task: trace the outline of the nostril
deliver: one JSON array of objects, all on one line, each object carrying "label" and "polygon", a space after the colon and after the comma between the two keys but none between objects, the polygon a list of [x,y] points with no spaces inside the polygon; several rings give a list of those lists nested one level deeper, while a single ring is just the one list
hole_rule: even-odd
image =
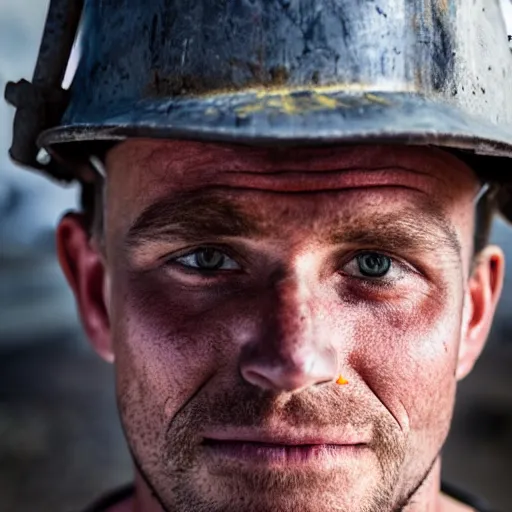
[{"label": "nostril", "polygon": [[249,383],[262,389],[266,390],[270,390],[275,388],[273,382],[262,374],[253,370],[242,370],[241,374],[244,380]]},{"label": "nostril", "polygon": [[274,369],[274,371],[258,371],[258,369],[246,369],[241,371],[242,378],[250,384],[266,391],[270,390],[274,391],[291,392],[298,391],[312,385],[324,384],[333,381],[333,378],[325,379],[316,379],[303,372],[279,371],[279,369]]}]

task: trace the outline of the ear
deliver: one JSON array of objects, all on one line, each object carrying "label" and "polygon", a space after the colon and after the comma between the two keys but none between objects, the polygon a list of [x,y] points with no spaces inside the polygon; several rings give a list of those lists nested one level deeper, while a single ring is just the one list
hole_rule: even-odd
[{"label": "ear", "polygon": [[457,380],[461,380],[469,374],[484,347],[491,328],[497,304],[501,294],[503,283],[505,267],[505,258],[502,250],[496,246],[487,246],[479,255],[474,269],[469,281],[466,298],[467,304],[467,311],[465,317],[467,324],[460,344],[456,374]]},{"label": "ear", "polygon": [[60,265],[74,294],[82,324],[89,339],[95,349],[103,359],[110,362],[114,360],[110,331],[108,309],[108,302],[109,284],[104,262],[101,252],[87,230],[82,214],[70,213],[65,215],[59,224],[57,231],[57,248]]}]

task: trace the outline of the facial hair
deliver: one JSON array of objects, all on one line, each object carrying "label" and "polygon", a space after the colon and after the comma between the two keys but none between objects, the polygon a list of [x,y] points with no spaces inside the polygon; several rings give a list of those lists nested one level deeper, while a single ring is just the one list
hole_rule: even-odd
[{"label": "facial hair", "polygon": [[[430,472],[431,468],[413,485],[397,497],[396,491],[405,454],[405,450],[399,438],[396,424],[386,415],[373,409],[354,397],[341,396],[337,389],[326,388],[320,392],[305,392],[292,395],[285,400],[272,392],[261,390],[242,382],[236,386],[213,395],[202,393],[201,389],[178,410],[168,424],[162,445],[151,459],[161,461],[157,469],[153,464],[148,467],[132,453],[137,468],[164,512],[288,512],[299,509],[304,512],[337,510],[335,479],[334,475],[310,473],[306,470],[280,473],[253,470],[237,472],[235,479],[223,479],[225,501],[221,503],[201,493],[195,480],[199,467],[202,437],[200,433],[211,428],[217,429],[239,427],[264,428],[270,418],[281,425],[313,431],[326,427],[366,427],[371,426],[373,434],[369,447],[374,453],[380,465],[380,479],[367,495],[346,512],[402,512]],[[325,494],[325,490],[332,491],[320,504],[318,499]],[[269,500],[268,495],[280,498]]]}]

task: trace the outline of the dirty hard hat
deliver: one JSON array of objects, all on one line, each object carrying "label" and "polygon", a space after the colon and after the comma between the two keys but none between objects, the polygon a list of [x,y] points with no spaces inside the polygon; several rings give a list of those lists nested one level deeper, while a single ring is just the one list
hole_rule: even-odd
[{"label": "dirty hard hat", "polygon": [[[11,156],[23,164],[42,169],[60,179],[81,178],[73,162],[86,143],[121,141],[129,137],[179,138],[261,145],[319,145],[345,143],[400,143],[441,146],[473,155],[481,171],[507,189],[512,181],[512,58],[499,0],[361,0],[123,0],[86,1],[52,0],[34,81],[8,85],[6,97],[19,108]],[[63,91],[60,86],[80,17],[82,21],[80,63],[70,91]],[[52,159],[36,161],[38,148],[46,148]],[[512,218],[511,200],[502,201],[504,210]]]}]

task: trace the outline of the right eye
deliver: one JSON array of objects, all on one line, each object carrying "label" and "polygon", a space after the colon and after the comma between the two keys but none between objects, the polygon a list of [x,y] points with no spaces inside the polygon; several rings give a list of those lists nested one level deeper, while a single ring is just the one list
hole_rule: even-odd
[{"label": "right eye", "polygon": [[372,251],[361,252],[349,261],[342,269],[345,274],[351,277],[366,281],[375,285],[392,283],[401,279],[406,271],[403,264],[384,254]]},{"label": "right eye", "polygon": [[173,261],[181,265],[190,269],[196,269],[205,272],[209,272],[231,270],[239,270],[240,266],[231,258],[224,253],[214,248],[205,247],[207,248],[200,248],[190,253],[172,260]]},{"label": "right eye", "polygon": [[377,253],[369,252],[367,253],[363,253],[357,256],[356,259],[359,271],[364,277],[375,278],[380,278],[385,276],[389,271],[393,261],[387,256]]}]

